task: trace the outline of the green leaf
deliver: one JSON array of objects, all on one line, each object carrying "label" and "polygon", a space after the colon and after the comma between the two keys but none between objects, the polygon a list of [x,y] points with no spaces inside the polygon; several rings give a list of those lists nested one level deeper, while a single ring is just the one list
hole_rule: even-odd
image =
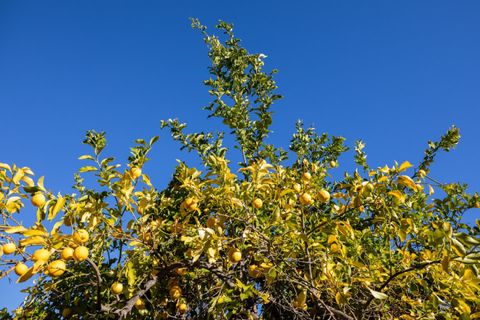
[{"label": "green leaf", "polygon": [[454,238],[452,238],[451,241],[453,251],[459,256],[465,256],[466,252],[466,250],[464,246],[461,242]]},{"label": "green leaf", "polygon": [[480,245],[480,239],[473,237],[464,233],[457,233],[456,232],[455,237],[464,244],[468,246],[469,245]]},{"label": "green leaf", "polygon": [[42,188],[38,186],[24,186],[23,188],[26,193],[28,193],[33,194],[37,192],[42,191]]},{"label": "green leaf", "polygon": [[149,142],[150,147],[152,145],[159,140],[159,136],[155,136],[151,138]]}]

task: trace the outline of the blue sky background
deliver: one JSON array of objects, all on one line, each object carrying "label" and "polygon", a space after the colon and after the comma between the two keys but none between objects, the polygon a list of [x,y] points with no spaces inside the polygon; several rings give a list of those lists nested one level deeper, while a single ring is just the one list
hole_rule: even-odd
[{"label": "blue sky background", "polygon": [[[454,153],[440,154],[431,175],[441,181],[462,181],[470,184],[472,190],[479,190],[480,83],[480,1],[465,1],[141,1],[24,1],[2,0],[0,4],[0,114],[2,136],[0,161],[31,167],[38,176],[45,175],[47,187],[54,191],[68,192],[73,180],[73,172],[82,165],[76,158],[89,150],[81,142],[87,129],[107,132],[109,153],[124,162],[135,139],[160,135],[160,139],[145,170],[161,188],[168,182],[177,158],[186,158],[166,132],[160,132],[159,120],[177,117],[190,124],[191,130],[211,130],[219,127],[218,122],[206,119],[206,112],[200,109],[211,99],[201,81],[208,78],[206,48],[199,33],[190,29],[188,17],[197,17],[211,29],[218,19],[234,22],[238,34],[249,51],[267,54],[266,68],[278,68],[277,83],[285,98],[275,105],[274,132],[269,140],[287,148],[297,118],[323,132],[346,136],[349,146],[358,138],[365,140],[370,164],[376,166],[407,160],[416,163],[421,160],[428,139],[438,139],[453,123],[461,129],[462,141]],[[13,308],[21,302],[22,295],[16,292],[20,287],[0,280],[0,307]],[[338,173],[350,168],[351,158],[343,157]],[[467,218],[470,222],[479,217],[479,211],[472,211]],[[25,210],[24,221],[30,221],[34,210]]]}]

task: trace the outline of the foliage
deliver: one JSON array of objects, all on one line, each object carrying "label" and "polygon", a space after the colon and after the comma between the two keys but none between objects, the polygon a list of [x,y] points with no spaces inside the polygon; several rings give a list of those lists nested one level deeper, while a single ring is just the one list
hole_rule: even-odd
[{"label": "foliage", "polygon": [[[236,141],[240,170],[234,172],[222,141],[224,133],[185,133],[186,125],[176,120],[161,122],[184,149],[197,151],[204,166],[200,171],[180,161],[167,188],[158,190],[142,170],[149,152],[157,139],[137,140],[124,170],[112,157],[104,155],[106,144],[105,134],[89,131],[84,142],[92,148],[92,153],[79,158],[86,163],[75,175],[75,194],[53,193],[45,188],[43,176],[36,180],[30,168],[0,163],[0,195],[2,256],[1,260],[2,275],[33,283],[26,290],[27,298],[13,313],[14,319],[182,319],[473,319],[480,318],[480,249],[480,221],[471,226],[462,222],[463,215],[480,207],[478,194],[468,194],[466,185],[455,183],[445,184],[434,181],[429,172],[437,151],[453,149],[459,139],[459,130],[453,126],[438,142],[430,142],[423,161],[415,167],[407,161],[373,169],[368,165],[363,142],[358,140],[354,148],[357,169],[337,181],[331,179],[331,170],[338,166],[339,156],[347,150],[343,138],[320,134],[298,122],[288,152],[266,143],[272,119],[271,105],[279,99],[272,73],[263,71],[265,55],[248,53],[234,36],[232,25],[222,22],[216,27],[225,34],[220,37],[208,34],[205,27],[193,19],[193,27],[200,30],[209,49],[211,79],[205,81],[213,100],[206,108],[212,117],[220,117]],[[36,222],[31,226],[22,226],[20,212],[28,208],[28,199],[36,208]],[[97,184],[89,187],[84,181],[86,175],[94,176]],[[290,165],[286,164],[287,155],[294,158]]]}]

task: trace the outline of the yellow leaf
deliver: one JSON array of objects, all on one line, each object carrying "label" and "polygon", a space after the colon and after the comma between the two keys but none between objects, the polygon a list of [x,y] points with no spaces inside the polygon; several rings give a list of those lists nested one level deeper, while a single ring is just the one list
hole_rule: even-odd
[{"label": "yellow leaf", "polygon": [[410,177],[405,175],[400,175],[402,176],[398,176],[397,180],[398,184],[405,186],[415,191],[419,190],[418,189],[418,188],[414,181]]},{"label": "yellow leaf", "polygon": [[38,182],[37,183],[40,188],[44,191],[45,191],[44,182],[44,176],[41,176],[38,180]]},{"label": "yellow leaf", "polygon": [[20,207],[21,209],[22,204],[20,201],[20,197],[16,196],[15,196],[8,199],[6,205],[6,209],[9,213],[13,213],[19,211]]},{"label": "yellow leaf", "polygon": [[22,179],[29,187],[33,187],[34,186],[34,182],[33,179],[27,176],[24,176]]},{"label": "yellow leaf", "polygon": [[390,169],[389,168],[386,164],[384,167],[380,168],[379,169],[380,172],[388,174]]},{"label": "yellow leaf", "polygon": [[335,242],[337,239],[336,235],[328,235],[327,241],[327,245],[328,243],[329,245]]},{"label": "yellow leaf", "polygon": [[34,229],[30,229],[32,230],[28,230],[23,233],[25,237],[38,236],[48,236],[48,233],[42,230]]},{"label": "yellow leaf", "polygon": [[44,245],[46,242],[44,238],[40,236],[33,236],[31,237],[30,237],[20,240],[20,245],[23,246],[29,246],[40,245]]},{"label": "yellow leaf", "polygon": [[356,267],[362,269],[366,268],[366,266],[360,262],[356,261],[351,261],[350,263]]},{"label": "yellow leaf", "polygon": [[286,189],[284,190],[279,194],[279,198],[280,198],[286,195],[286,194],[293,193],[296,191],[292,189]]},{"label": "yellow leaf", "polygon": [[429,195],[435,194],[433,193],[435,192],[433,187],[430,185],[429,186]]},{"label": "yellow leaf", "polygon": [[146,185],[152,188],[153,188],[153,186],[148,176],[144,174],[143,173],[142,178],[143,180]]},{"label": "yellow leaf", "polygon": [[15,174],[12,180],[15,185],[17,185],[22,178],[23,178],[25,174],[23,170],[24,169],[18,169],[18,170]]},{"label": "yellow leaf", "polygon": [[18,233],[23,233],[29,229],[24,228],[26,227],[20,226],[14,226],[16,227],[12,227],[5,230],[5,233],[11,234]]},{"label": "yellow leaf", "polygon": [[454,301],[457,302],[457,309],[459,309],[463,315],[463,313],[469,314],[471,313],[471,309],[469,305],[463,300],[458,300]]},{"label": "yellow leaf", "polygon": [[11,168],[10,165],[9,165],[5,163],[0,163],[0,168],[6,169],[11,172]]},{"label": "yellow leaf", "polygon": [[335,301],[336,299],[337,304],[341,305],[347,302],[347,301],[346,297],[342,294],[343,293],[337,292],[335,296]]},{"label": "yellow leaf", "polygon": [[237,198],[232,198],[230,199],[232,203],[233,204],[238,207],[243,207],[243,204],[241,200]]},{"label": "yellow leaf", "polygon": [[379,178],[378,181],[379,183],[383,182],[385,182],[389,179],[388,178],[387,176],[383,176]]},{"label": "yellow leaf", "polygon": [[53,220],[61,209],[62,209],[65,203],[66,199],[61,196],[60,195],[57,199],[55,206],[51,207],[50,208],[48,216],[48,220]]},{"label": "yellow leaf", "polygon": [[398,172],[402,172],[413,166],[409,161],[406,161],[402,163],[398,169]]},{"label": "yellow leaf", "polygon": [[57,221],[54,225],[51,231],[51,234],[54,235],[56,234],[58,230],[64,223],[63,221]]},{"label": "yellow leaf", "polygon": [[388,194],[393,196],[397,199],[402,203],[404,203],[406,198],[405,195],[398,190],[395,190],[388,192]]},{"label": "yellow leaf", "polygon": [[33,171],[29,168],[27,167],[23,167],[22,170],[23,170],[25,174],[30,175],[34,175]]}]

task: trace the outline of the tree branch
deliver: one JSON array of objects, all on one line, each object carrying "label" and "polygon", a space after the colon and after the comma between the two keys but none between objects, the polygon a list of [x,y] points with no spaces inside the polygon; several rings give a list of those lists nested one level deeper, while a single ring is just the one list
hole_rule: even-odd
[{"label": "tree branch", "polygon": [[[434,264],[439,263],[442,261],[440,260],[436,260],[434,261],[426,262],[415,265],[407,269],[402,270],[395,273],[388,278],[378,289],[380,292],[389,285],[389,283],[399,276],[403,274],[411,271],[418,270],[422,269],[428,266]],[[374,298],[372,295],[362,308],[363,311],[367,309],[373,300]]]},{"label": "tree branch", "polygon": [[91,259],[87,257],[86,260],[92,267],[95,270],[97,283],[97,306],[98,310],[102,310],[101,295],[101,288],[102,280],[99,268],[98,267]]}]

